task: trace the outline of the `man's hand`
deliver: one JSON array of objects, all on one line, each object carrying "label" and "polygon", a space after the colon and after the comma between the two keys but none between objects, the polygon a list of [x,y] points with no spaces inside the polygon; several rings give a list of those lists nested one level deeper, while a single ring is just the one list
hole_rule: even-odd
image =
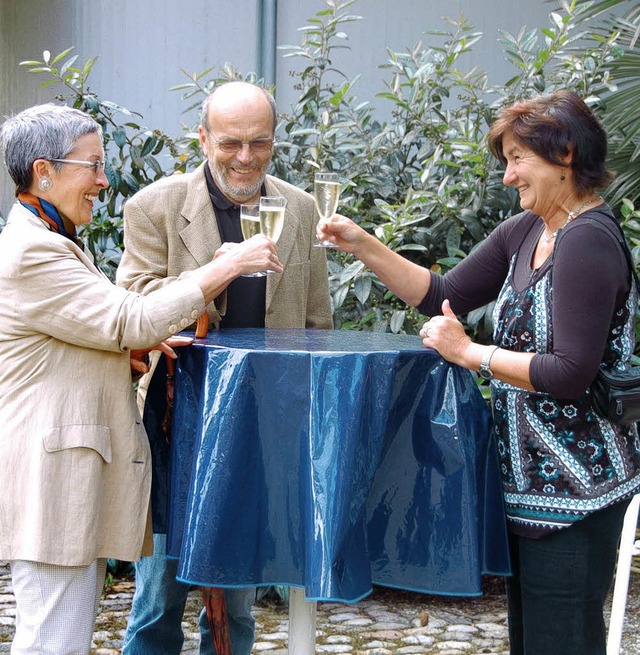
[{"label": "man's hand", "polygon": [[216,252],[214,256],[214,262],[220,257],[226,256],[237,259],[236,262],[240,269],[240,274],[243,275],[265,270],[280,273],[284,270],[278,258],[276,244],[270,239],[263,235],[259,234],[252,237],[240,243],[229,243],[225,242]]},{"label": "man's hand", "polygon": [[234,242],[224,242],[218,249],[214,254],[213,258],[214,262],[218,257],[231,252],[241,244]]}]

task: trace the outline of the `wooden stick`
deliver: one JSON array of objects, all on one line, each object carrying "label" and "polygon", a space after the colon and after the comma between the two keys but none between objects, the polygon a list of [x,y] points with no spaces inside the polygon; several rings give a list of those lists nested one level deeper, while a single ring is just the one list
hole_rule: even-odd
[{"label": "wooden stick", "polygon": [[201,587],[201,592],[208,619],[212,634],[214,644],[217,655],[232,655],[225,596],[224,598],[224,589],[214,587]]},{"label": "wooden stick", "polygon": [[196,329],[195,334],[196,338],[205,338],[207,335],[209,327],[209,317],[206,311],[197,319],[196,325]]}]

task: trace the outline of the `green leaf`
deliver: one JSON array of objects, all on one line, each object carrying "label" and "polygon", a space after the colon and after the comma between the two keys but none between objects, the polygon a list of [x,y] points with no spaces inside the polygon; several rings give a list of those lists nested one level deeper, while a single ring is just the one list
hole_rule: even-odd
[{"label": "green leaf", "polygon": [[343,304],[347,296],[349,289],[349,285],[342,285],[332,294],[334,309],[340,308]]},{"label": "green leaf", "polygon": [[122,181],[127,185],[128,189],[131,194],[135,193],[140,189],[140,185],[137,179],[133,176],[131,172],[124,170],[121,172],[122,176]]},{"label": "green leaf", "polygon": [[132,145],[129,151],[131,159],[133,163],[139,169],[144,169],[145,162],[141,155],[140,147]]},{"label": "green leaf", "polygon": [[78,59],[77,55],[75,55],[68,60],[61,66],[60,71],[60,76],[63,77],[68,70],[70,70],[73,64]]},{"label": "green leaf", "polygon": [[406,316],[406,311],[402,310],[395,310],[392,315],[389,322],[389,326],[391,330],[391,332],[397,334],[402,330]]},{"label": "green leaf", "polygon": [[112,167],[110,164],[105,167],[105,174],[109,183],[110,187],[117,189],[120,185],[121,177],[120,173],[118,169]]},{"label": "green leaf", "polygon": [[145,163],[149,165],[156,175],[156,179],[164,175],[164,172],[158,161],[153,156],[149,155],[145,159]]},{"label": "green leaf", "polygon": [[59,54],[51,61],[51,65],[54,65],[65,57],[72,51],[74,50],[74,46],[71,46]]},{"label": "green leaf", "polygon": [[372,283],[371,276],[368,274],[358,274],[354,281],[354,293],[357,298],[362,304],[366,303],[370,295]]},{"label": "green leaf", "polygon": [[127,140],[126,131],[122,129],[116,129],[113,133],[113,138],[118,147],[122,149],[126,144]]},{"label": "green leaf", "polygon": [[354,262],[345,268],[342,272],[340,276],[340,283],[344,284],[350,281],[358,275],[364,268],[364,264],[359,260]]}]

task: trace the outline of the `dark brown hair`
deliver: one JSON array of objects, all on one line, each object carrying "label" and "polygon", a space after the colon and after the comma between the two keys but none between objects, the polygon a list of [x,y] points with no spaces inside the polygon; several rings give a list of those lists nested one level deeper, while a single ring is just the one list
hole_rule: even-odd
[{"label": "dark brown hair", "polygon": [[506,158],[503,151],[503,140],[506,133],[510,133],[515,141],[531,150],[540,157],[553,164],[563,167],[566,156],[572,153],[571,164],[576,191],[581,195],[606,186],[613,177],[606,167],[607,136],[603,128],[584,101],[575,93],[562,90],[517,102],[510,107],[503,109],[498,118],[491,126],[489,134],[489,146],[495,157],[506,165]]}]

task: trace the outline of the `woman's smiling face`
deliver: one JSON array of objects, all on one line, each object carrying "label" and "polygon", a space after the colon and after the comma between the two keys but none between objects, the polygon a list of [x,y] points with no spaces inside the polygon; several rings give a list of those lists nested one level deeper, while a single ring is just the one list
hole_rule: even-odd
[{"label": "woman's smiling face", "polygon": [[[99,167],[97,172],[94,168],[72,163],[62,163],[58,169],[54,168],[54,164],[49,162],[48,170],[52,184],[50,189],[45,192],[36,187],[32,192],[52,203],[61,215],[65,224],[72,224],[78,226],[89,223],[92,218],[93,206],[100,190],[107,188],[109,184],[103,168]],[[97,132],[85,134],[77,139],[74,148],[64,159],[92,162],[104,160],[104,151],[101,139]]]},{"label": "woman's smiling face", "polygon": [[503,152],[506,159],[506,168],[503,178],[504,185],[515,187],[519,194],[521,209],[527,209],[539,216],[551,218],[558,207],[562,205],[568,192],[571,188],[570,181],[565,182],[562,177],[564,169],[558,165],[553,164],[536,154],[532,150],[515,140],[510,132],[506,132],[503,139]]}]

